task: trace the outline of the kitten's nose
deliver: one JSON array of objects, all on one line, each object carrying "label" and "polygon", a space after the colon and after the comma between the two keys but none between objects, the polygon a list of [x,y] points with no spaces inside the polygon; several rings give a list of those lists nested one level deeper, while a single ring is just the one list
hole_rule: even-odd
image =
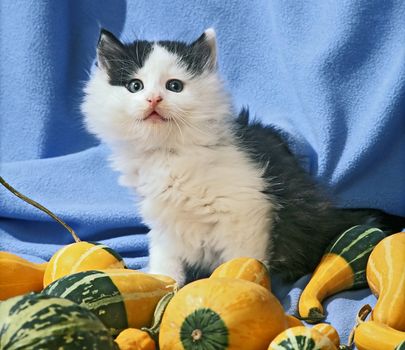
[{"label": "kitten's nose", "polygon": [[157,104],[163,100],[162,97],[158,96],[154,97],[152,97],[147,99],[147,102],[148,100],[150,106],[153,108],[154,108],[158,105]]}]

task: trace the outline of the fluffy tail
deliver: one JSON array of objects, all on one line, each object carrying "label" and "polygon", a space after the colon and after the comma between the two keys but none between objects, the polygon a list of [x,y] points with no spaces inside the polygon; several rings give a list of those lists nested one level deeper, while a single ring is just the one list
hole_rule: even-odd
[{"label": "fluffy tail", "polygon": [[358,209],[343,209],[342,211],[343,215],[348,221],[359,224],[360,223],[368,223],[372,224],[381,229],[388,234],[396,233],[405,230],[405,217],[389,214],[381,210],[375,209],[371,209],[362,208]]}]

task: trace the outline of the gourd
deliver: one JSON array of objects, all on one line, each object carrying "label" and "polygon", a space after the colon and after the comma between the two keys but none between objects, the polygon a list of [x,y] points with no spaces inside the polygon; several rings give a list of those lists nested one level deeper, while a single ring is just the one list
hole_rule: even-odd
[{"label": "gourd", "polygon": [[260,350],[265,349],[273,338],[286,328],[284,311],[278,300],[265,288],[255,283],[246,280],[226,278],[209,278],[192,282],[181,289],[176,293],[168,304],[160,325],[159,344],[161,350],[206,349],[239,349]]},{"label": "gourd", "polygon": [[371,315],[371,319],[389,326],[400,331],[405,332],[405,232],[392,234],[380,242],[375,248],[371,254],[367,266],[367,280],[371,290],[378,299]]},{"label": "gourd", "polygon": [[160,299],[165,295],[173,290],[174,285],[139,271],[124,269],[112,269],[110,270],[97,270],[85,271],[65,276],[57,280],[45,288],[42,293],[51,296],[65,298],[73,301],[91,311],[100,319],[109,330],[114,335],[127,328],[136,328],[147,327],[151,325],[155,308]]},{"label": "gourd", "polygon": [[256,259],[247,257],[240,257],[228,261],[222,264],[215,269],[211,275],[211,277],[216,278],[226,277],[229,278],[238,278],[246,280],[257,283],[270,290],[270,281],[268,269],[266,267],[263,263]]},{"label": "gourd", "polygon": [[31,293],[21,296],[14,297],[0,303],[0,344],[2,350],[15,350],[30,349],[34,350],[45,349],[62,349],[66,350],[89,349],[118,350],[111,336],[100,320],[87,310],[69,300],[49,297],[39,293]]},{"label": "gourd", "polygon": [[156,350],[156,345],[154,341],[148,333],[144,331],[137,329],[133,328],[129,328],[124,330],[119,334],[115,340],[120,350]]},{"label": "gourd", "polygon": [[290,328],[298,326],[304,326],[304,324],[297,318],[291,315],[287,314],[285,316],[286,318],[287,328]]},{"label": "gourd", "polygon": [[328,337],[334,345],[338,348],[340,345],[340,338],[338,333],[334,327],[327,323],[319,323],[315,325],[311,328],[313,329],[324,335]]},{"label": "gourd", "polygon": [[127,268],[121,256],[110,248],[103,244],[80,241],[65,246],[57,251],[50,260],[45,271],[43,282],[44,287],[61,277],[83,271],[94,270],[112,269],[121,268]]},{"label": "gourd", "polygon": [[126,268],[125,264],[119,254],[110,248],[104,245],[96,243],[82,242],[72,228],[56,215],[44,206],[19,192],[9,184],[0,176],[0,183],[11,192],[22,200],[39,209],[51,217],[66,229],[74,239],[75,243],[66,246],[57,251],[52,257],[48,264],[47,264],[43,280],[43,286],[45,287],[56,279],[68,274],[76,272],[94,269]]},{"label": "gourd", "polygon": [[366,274],[365,272],[369,255],[373,249],[385,236],[381,230],[367,225],[358,225],[347,230],[337,237],[326,250],[322,259],[300,297],[298,306],[300,317],[310,323],[315,323],[325,319],[323,308],[321,303],[327,297],[343,290],[366,287],[367,285]]},{"label": "gourd", "polygon": [[0,252],[0,300],[4,300],[15,296],[25,294],[31,292],[38,292],[42,290],[43,284],[42,284],[46,263],[40,264],[31,262],[18,256],[8,252]]},{"label": "gourd", "polygon": [[360,323],[355,330],[354,337],[354,342],[358,350],[394,350],[401,349],[401,345],[405,350],[405,333],[394,329],[384,324],[373,321],[365,321],[367,322]]},{"label": "gourd", "polygon": [[329,338],[323,334],[314,329],[309,328],[302,326],[297,327],[289,328],[278,335],[269,345],[268,350],[292,350],[290,349],[299,350],[337,350],[337,348]]}]

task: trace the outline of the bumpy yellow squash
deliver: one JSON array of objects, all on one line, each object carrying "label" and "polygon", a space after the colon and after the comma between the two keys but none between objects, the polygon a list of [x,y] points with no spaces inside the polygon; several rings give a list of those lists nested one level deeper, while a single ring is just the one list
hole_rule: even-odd
[{"label": "bumpy yellow squash", "polygon": [[285,316],[283,308],[277,299],[265,288],[255,283],[240,279],[220,278],[208,278],[191,283],[178,291],[170,301],[164,313],[160,327],[159,342],[160,350],[207,349],[238,349],[261,350],[265,349],[273,338],[286,328]]},{"label": "bumpy yellow squash", "polygon": [[124,261],[114,250],[102,244],[81,241],[64,246],[55,253],[50,260],[46,268],[43,283],[44,287],[45,287],[54,281],[64,276],[83,271],[122,268],[126,268]]},{"label": "bumpy yellow squash", "polygon": [[278,335],[269,345],[268,350],[337,350],[337,348],[329,338],[323,334],[314,329],[309,328],[302,326],[297,327],[289,328]]},{"label": "bumpy yellow squash", "polygon": [[391,235],[380,242],[375,248],[371,254],[367,266],[367,280],[372,292],[376,295],[378,299],[371,315],[371,319],[389,326],[400,331],[405,332],[405,232]]},{"label": "bumpy yellow squash", "polygon": [[37,292],[41,291],[43,286],[42,283],[44,274],[46,267],[46,263],[41,264],[33,263],[9,252],[0,252],[0,300],[4,300],[15,296],[25,294],[31,292]]},{"label": "bumpy yellow squash", "polygon": [[270,279],[268,270],[264,264],[258,260],[253,258],[245,257],[239,257],[241,258],[236,258],[222,264],[214,270],[210,277],[215,278],[220,278],[224,277],[229,278],[237,278],[247,280],[258,284],[270,290]]},{"label": "bumpy yellow squash", "polygon": [[358,350],[401,350],[405,349],[405,333],[394,329],[384,324],[379,323],[374,321],[367,321],[362,323],[355,329],[354,342]]}]

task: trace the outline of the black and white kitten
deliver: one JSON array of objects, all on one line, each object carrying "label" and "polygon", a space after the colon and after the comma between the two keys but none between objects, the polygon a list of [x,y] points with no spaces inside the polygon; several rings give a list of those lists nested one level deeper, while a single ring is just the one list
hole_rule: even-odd
[{"label": "black and white kitten", "polygon": [[97,48],[98,64],[85,89],[83,108],[87,129],[111,147],[113,167],[121,172],[120,183],[137,191],[140,197],[139,208],[144,221],[150,228],[150,272],[172,276],[181,284],[185,283],[185,269],[190,266],[210,270],[233,257],[248,256],[261,260],[273,271],[281,272],[285,277],[294,278],[311,271],[319,260],[326,246],[338,234],[352,225],[366,222],[368,213],[356,213],[335,209],[306,174],[280,137],[270,128],[249,120],[247,112],[243,112],[235,119],[229,97],[224,89],[216,69],[216,43],[214,29],[208,29],[192,44],[170,41],[149,42],[137,40],[130,44],[123,44],[108,31],[102,30]]}]

